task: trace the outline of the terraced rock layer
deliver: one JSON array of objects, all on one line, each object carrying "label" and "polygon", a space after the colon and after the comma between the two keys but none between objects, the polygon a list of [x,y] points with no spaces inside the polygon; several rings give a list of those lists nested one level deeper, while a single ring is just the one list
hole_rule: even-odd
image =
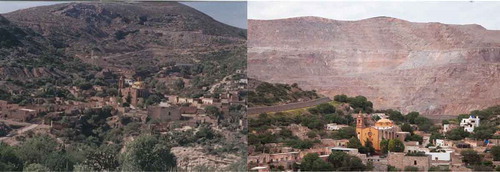
[{"label": "terraced rock layer", "polygon": [[250,20],[248,32],[248,73],[250,77],[269,82],[297,83],[306,89],[316,89],[321,93],[330,96],[345,94],[352,96],[363,95],[373,101],[376,109],[398,109],[404,112],[417,111],[427,115],[455,115],[490,106],[500,104],[500,31],[488,30],[478,25],[452,25],[437,23],[415,23],[388,17],[379,17],[356,21],[340,21],[314,17],[302,17],[276,20]]}]

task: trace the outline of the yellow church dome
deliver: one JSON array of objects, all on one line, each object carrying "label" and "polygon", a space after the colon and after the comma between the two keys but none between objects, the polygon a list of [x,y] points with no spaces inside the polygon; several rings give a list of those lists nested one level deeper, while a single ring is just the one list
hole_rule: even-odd
[{"label": "yellow church dome", "polygon": [[382,119],[378,120],[375,124],[376,127],[390,127],[394,126],[394,125],[393,121],[392,121],[388,119]]},{"label": "yellow church dome", "polygon": [[138,89],[142,89],[144,86],[143,82],[139,81],[137,81],[133,83],[132,87]]}]

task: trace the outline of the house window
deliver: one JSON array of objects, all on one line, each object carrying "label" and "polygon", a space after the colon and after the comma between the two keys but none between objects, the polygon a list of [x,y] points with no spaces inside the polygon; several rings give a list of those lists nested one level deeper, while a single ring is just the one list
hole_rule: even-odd
[{"label": "house window", "polygon": [[171,112],[168,112],[169,117],[171,114]]},{"label": "house window", "polygon": [[414,165],[417,165],[417,161],[415,159],[414,161]]}]

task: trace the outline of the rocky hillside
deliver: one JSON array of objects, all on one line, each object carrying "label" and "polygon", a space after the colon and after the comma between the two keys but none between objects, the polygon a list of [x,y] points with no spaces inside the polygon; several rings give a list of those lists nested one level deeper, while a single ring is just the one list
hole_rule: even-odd
[{"label": "rocky hillside", "polygon": [[248,39],[248,75],[267,82],[297,83],[307,89],[315,89],[320,93],[332,96],[339,94],[346,94],[351,96],[362,95],[374,102],[374,108],[379,109],[395,108],[404,112],[418,111],[424,114],[439,115],[453,115],[483,108],[500,103],[500,31],[487,30],[479,25],[450,25],[438,23],[415,23],[388,17],[379,17],[356,21],[339,21],[314,17],[302,17],[276,20],[249,20]]},{"label": "rocky hillside", "polygon": [[[67,57],[62,54],[57,52],[55,48],[51,46],[47,39],[28,28],[20,27],[7,19],[0,15],[0,80],[16,78],[45,77],[60,77],[65,69],[62,64],[70,64],[79,63],[70,58]],[[80,63],[78,66],[82,66]]]},{"label": "rocky hillside", "polygon": [[30,29],[46,38],[53,46],[63,51],[66,55],[79,58],[85,62],[107,68],[116,69],[134,69],[138,67],[148,67],[157,66],[172,61],[181,61],[185,63],[191,63],[203,59],[204,54],[245,45],[246,31],[241,29],[225,25],[194,9],[176,2],[113,3],[84,2],[86,3],[70,3],[47,6],[43,6],[15,11],[4,15],[12,23]]}]

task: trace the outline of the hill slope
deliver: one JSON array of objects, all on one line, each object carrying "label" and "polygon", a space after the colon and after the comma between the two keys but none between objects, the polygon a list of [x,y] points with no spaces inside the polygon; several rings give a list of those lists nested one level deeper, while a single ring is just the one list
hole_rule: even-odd
[{"label": "hill slope", "polygon": [[415,23],[388,17],[379,17],[356,21],[339,21],[314,17],[295,18],[274,20],[249,20],[248,63],[248,75],[267,82],[297,83],[307,89],[316,89],[320,93],[331,96],[338,94],[363,95],[373,102],[376,109],[396,108],[404,112],[415,111],[433,115],[466,113],[471,110],[480,109],[500,103],[500,31],[487,30],[478,25],[449,25],[438,23]]},{"label": "hill slope", "polygon": [[88,66],[84,65],[79,61],[64,55],[63,53],[57,51],[55,47],[52,46],[46,38],[28,28],[18,26],[7,19],[0,15],[0,80],[9,79],[23,79],[35,77],[44,77],[61,78],[64,72],[73,71],[79,69],[83,69]]},{"label": "hill slope", "polygon": [[79,58],[88,63],[95,64],[105,68],[120,69],[133,69],[139,66],[147,67],[158,66],[170,61],[181,61],[189,63],[202,59],[204,54],[233,48],[235,46],[241,46],[245,44],[245,30],[225,25],[194,9],[176,2],[168,2],[120,3],[108,3],[87,2],[83,3],[70,3],[38,7],[20,10],[6,14],[5,17],[17,25],[29,28],[42,35],[48,39],[52,45],[63,50],[67,55]]}]

